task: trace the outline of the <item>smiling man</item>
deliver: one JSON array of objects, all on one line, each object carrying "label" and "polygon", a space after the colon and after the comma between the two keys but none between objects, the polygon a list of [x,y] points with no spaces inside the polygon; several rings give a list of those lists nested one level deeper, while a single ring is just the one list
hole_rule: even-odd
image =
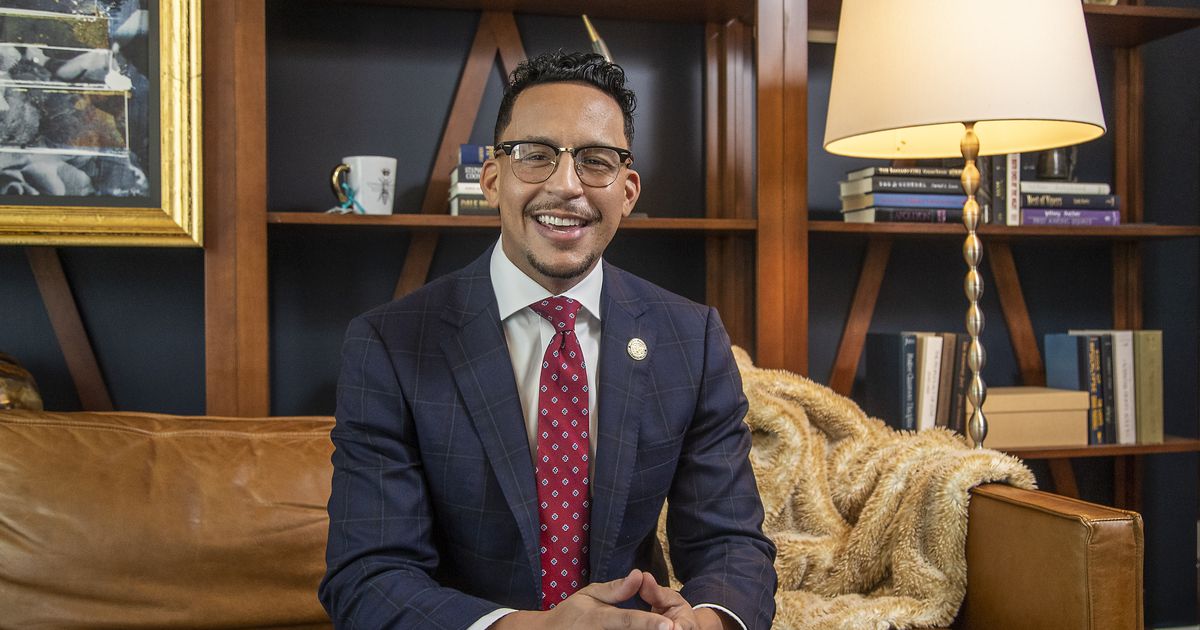
[{"label": "smiling man", "polygon": [[[620,68],[596,55],[556,53],[531,59],[513,71],[496,123],[496,157],[483,166],[481,184],[487,199],[501,209],[500,241],[471,265],[353,320],[346,335],[339,388],[326,575],[319,593],[336,626],[350,628],[642,628],[649,630],[769,628],[774,614],[774,547],[761,531],[763,512],[748,458],[750,438],[742,421],[747,406],[727,336],[716,313],[605,263],[601,256],[639,197],[641,181],[632,164],[634,97]],[[666,586],[655,531],[665,499],[670,560],[683,587],[678,592]]]}]

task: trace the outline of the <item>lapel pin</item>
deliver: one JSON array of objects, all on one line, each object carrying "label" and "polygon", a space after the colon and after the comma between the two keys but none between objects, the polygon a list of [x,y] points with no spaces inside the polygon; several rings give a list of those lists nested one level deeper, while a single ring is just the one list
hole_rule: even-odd
[{"label": "lapel pin", "polygon": [[645,343],[642,339],[634,337],[627,343],[627,352],[631,358],[637,361],[643,360],[647,357],[648,351]]}]

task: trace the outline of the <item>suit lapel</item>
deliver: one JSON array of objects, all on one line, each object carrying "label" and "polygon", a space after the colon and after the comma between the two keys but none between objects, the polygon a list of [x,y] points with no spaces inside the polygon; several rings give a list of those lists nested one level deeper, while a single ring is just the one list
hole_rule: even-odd
[{"label": "suit lapel", "polygon": [[441,344],[460,396],[475,426],[492,469],[521,532],[535,583],[534,594],[540,587],[538,548],[538,518],[535,481],[524,418],[489,273],[490,250],[471,264],[457,280],[453,296],[443,313],[443,319],[458,328],[458,332],[447,337]]},{"label": "suit lapel", "polygon": [[[644,389],[649,373],[649,364],[653,360],[654,332],[640,317],[644,311],[643,301],[631,294],[619,270],[605,263],[604,283],[601,296],[602,328],[598,381],[599,395],[595,477],[592,481],[591,540],[590,559],[591,581],[605,581],[620,577],[611,575],[609,565],[624,516],[636,457]],[[639,361],[632,358],[627,350],[629,340],[641,338],[651,351],[647,358]]]}]

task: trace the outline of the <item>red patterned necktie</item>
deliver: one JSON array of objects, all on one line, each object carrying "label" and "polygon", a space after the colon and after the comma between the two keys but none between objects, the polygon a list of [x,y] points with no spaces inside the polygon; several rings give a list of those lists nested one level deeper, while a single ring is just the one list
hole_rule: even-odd
[{"label": "red patterned necktie", "polygon": [[561,295],[536,302],[529,307],[550,322],[557,333],[545,351],[541,369],[538,402],[538,429],[535,473],[537,483],[540,523],[540,550],[542,585],[542,610],[549,610],[588,583],[589,509],[590,507],[588,468],[589,452],[588,430],[589,392],[586,369],[580,344],[575,334],[575,320],[581,304]]}]

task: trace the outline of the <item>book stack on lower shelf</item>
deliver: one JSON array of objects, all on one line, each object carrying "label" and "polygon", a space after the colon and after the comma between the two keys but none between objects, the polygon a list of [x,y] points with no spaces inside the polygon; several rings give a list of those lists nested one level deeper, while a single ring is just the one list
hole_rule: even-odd
[{"label": "book stack on lower shelf", "polygon": [[962,168],[938,166],[916,166],[908,167],[874,166],[848,172],[845,179],[839,183],[843,221],[855,223],[890,222],[928,223],[946,223],[961,222],[964,200],[960,180]]},{"label": "book stack on lower shelf", "polygon": [[499,210],[489,204],[483,194],[480,183],[482,163],[493,156],[493,147],[488,145],[464,144],[460,146],[458,163],[450,173],[450,184],[448,200],[450,215],[497,215]]},{"label": "book stack on lower shelf", "polygon": [[1163,385],[1162,332],[1157,330],[1073,330],[1066,333],[1047,334],[1044,339],[1044,354],[1048,386],[1085,392],[1088,396],[1087,444],[1155,444],[1163,442]]},{"label": "book stack on lower shelf", "polygon": [[939,426],[963,432],[967,415],[966,392],[970,377],[967,361],[969,337],[962,333],[916,332],[905,331],[897,333],[868,333],[865,350],[866,382],[861,403],[863,410],[900,430],[921,430]]}]

